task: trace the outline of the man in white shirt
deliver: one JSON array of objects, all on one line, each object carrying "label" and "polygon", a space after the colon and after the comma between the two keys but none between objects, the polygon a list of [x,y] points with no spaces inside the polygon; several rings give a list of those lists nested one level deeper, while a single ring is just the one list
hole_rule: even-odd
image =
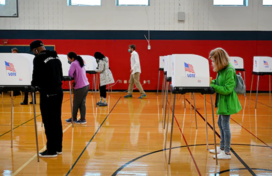
[{"label": "man in white shirt", "polygon": [[134,83],[140,92],[141,94],[142,95],[138,98],[141,99],[146,97],[146,93],[145,93],[139,80],[140,80],[140,76],[141,70],[140,62],[138,53],[135,51],[136,49],[135,45],[130,45],[129,47],[129,51],[131,54],[131,73],[129,83],[128,94],[123,98],[131,98],[132,96],[133,89],[134,85]]}]

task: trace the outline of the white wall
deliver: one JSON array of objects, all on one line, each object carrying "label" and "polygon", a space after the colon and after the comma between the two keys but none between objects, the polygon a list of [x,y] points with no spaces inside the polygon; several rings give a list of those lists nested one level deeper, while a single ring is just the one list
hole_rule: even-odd
[{"label": "white wall", "polygon": [[[0,29],[32,29],[45,30],[49,29],[54,30],[251,30],[263,30],[267,31],[272,30],[272,6],[262,6],[262,0],[249,0],[249,6],[245,7],[225,7],[213,6],[213,0],[150,0],[151,6],[147,7],[115,7],[115,0],[102,0],[102,6],[98,7],[87,7],[67,6],[67,0],[19,0],[19,18],[0,18]],[[185,22],[178,22],[177,14],[180,10],[186,13],[186,18]]]}]

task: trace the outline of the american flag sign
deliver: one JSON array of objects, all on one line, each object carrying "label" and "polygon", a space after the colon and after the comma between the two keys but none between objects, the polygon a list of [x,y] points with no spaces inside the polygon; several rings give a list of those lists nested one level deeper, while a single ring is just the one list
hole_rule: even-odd
[{"label": "american flag sign", "polygon": [[184,63],[185,69],[185,71],[187,71],[191,73],[195,73],[192,65],[187,63]]},{"label": "american flag sign", "polygon": [[13,64],[5,61],[6,70],[8,71],[15,72],[16,72],[16,71]]}]

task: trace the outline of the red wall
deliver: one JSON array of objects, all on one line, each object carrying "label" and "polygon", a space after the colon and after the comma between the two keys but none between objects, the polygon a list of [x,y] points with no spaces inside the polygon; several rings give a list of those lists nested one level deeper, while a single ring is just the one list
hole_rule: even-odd
[{"label": "red wall", "polygon": [[[137,52],[139,53],[142,70],[141,79],[141,83],[144,80],[149,80],[152,82],[143,86],[145,90],[156,90],[157,88],[159,61],[159,56],[173,54],[196,54],[207,58],[211,50],[217,47],[222,47],[228,52],[230,56],[238,56],[243,58],[244,60],[246,72],[246,81],[247,91],[250,87],[253,65],[253,56],[272,56],[272,41],[257,41],[247,40],[243,41],[209,40],[151,40],[151,50],[147,50],[147,44],[146,40],[43,40],[45,45],[55,45],[56,51],[60,54],[65,54],[71,51],[73,51],[80,55],[80,54],[93,55],[95,51],[99,51],[110,58],[110,67],[113,73],[115,80],[122,79],[122,84],[118,83],[112,90],[127,89],[128,85],[123,83],[124,80],[128,80],[130,75],[130,53],[128,53],[128,44],[135,44]],[[269,82],[268,80],[268,76],[262,76],[260,79],[260,91],[267,91]],[[33,41],[31,40],[23,40],[9,40],[9,45],[27,45]],[[211,76],[215,79],[216,74],[211,70]],[[256,76],[255,78],[253,91],[256,89]],[[68,90],[68,84],[64,84],[63,88]],[[90,76],[88,76],[91,82]]]}]

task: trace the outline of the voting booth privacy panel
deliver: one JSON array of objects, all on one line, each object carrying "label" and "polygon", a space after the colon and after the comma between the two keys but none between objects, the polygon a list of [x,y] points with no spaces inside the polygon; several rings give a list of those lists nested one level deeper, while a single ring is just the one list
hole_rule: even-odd
[{"label": "voting booth privacy panel", "polygon": [[171,69],[172,71],[172,55],[168,55],[167,58],[168,58],[167,61],[168,62],[167,65],[168,68],[166,69],[168,70],[167,73],[167,80],[170,81],[171,81],[172,74]]},{"label": "voting booth privacy panel", "polygon": [[160,56],[159,59],[159,69],[164,69],[164,56]]},{"label": "voting booth privacy panel", "polygon": [[172,71],[171,69],[172,75],[172,86],[175,87],[209,87],[210,85],[210,78],[209,63],[207,59],[201,56],[190,54],[175,54],[171,56],[172,60]]},{"label": "voting booth privacy panel", "polygon": [[23,86],[29,86],[31,85],[33,66],[33,62],[34,56],[29,54],[25,54],[5,53],[0,53],[0,84],[4,86],[18,86],[16,87]]},{"label": "voting booth privacy panel", "polygon": [[88,71],[90,72],[94,72],[94,74],[97,67],[97,63],[96,60],[93,56],[87,55],[80,55],[84,61],[85,68],[88,73]]},{"label": "voting booth privacy panel", "polygon": [[168,56],[164,56],[164,71],[166,74],[168,67],[168,61],[167,63],[168,59]]},{"label": "voting booth privacy panel", "polygon": [[272,57],[264,56],[254,56],[253,63],[253,73],[271,73],[272,71]]},{"label": "voting booth privacy panel", "polygon": [[231,56],[230,58],[229,56],[229,60],[232,65],[233,65],[236,70],[242,70],[240,71],[244,70],[244,62],[243,58],[235,56]]}]

